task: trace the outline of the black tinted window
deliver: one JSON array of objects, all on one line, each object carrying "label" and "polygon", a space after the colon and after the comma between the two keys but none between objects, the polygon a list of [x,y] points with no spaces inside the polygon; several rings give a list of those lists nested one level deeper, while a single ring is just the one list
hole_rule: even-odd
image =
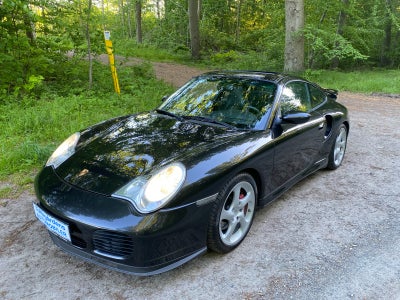
[{"label": "black tinted window", "polygon": [[287,84],[283,90],[281,98],[281,110],[282,114],[286,114],[290,112],[305,112],[310,111],[311,107],[309,99],[308,92],[306,88],[306,84],[302,82],[292,82]]},{"label": "black tinted window", "polygon": [[325,101],[326,97],[325,93],[320,90],[320,89],[312,85],[309,85],[311,107],[314,108],[319,105]]},{"label": "black tinted window", "polygon": [[180,89],[161,105],[160,109],[165,110],[180,116],[193,117],[204,117],[230,124],[238,128],[253,129],[258,129],[263,127],[273,103],[277,87],[276,84],[251,78],[246,78],[223,76],[202,76],[193,80]]}]

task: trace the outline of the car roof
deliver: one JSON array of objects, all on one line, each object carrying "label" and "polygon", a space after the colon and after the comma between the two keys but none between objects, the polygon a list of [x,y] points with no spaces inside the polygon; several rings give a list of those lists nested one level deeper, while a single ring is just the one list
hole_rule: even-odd
[{"label": "car roof", "polygon": [[303,78],[295,76],[277,72],[261,71],[253,71],[214,71],[205,73],[199,76],[213,76],[232,77],[263,80],[275,83],[276,84],[285,84],[293,80],[299,80],[315,86],[319,88],[329,95],[332,99],[337,99],[338,91],[339,90],[323,88],[316,83],[311,82]]},{"label": "car roof", "polygon": [[301,80],[307,82],[309,82],[308,81],[302,78],[293,76],[286,74],[277,72],[261,71],[249,71],[245,70],[247,71],[214,71],[203,74],[203,75],[216,76],[238,77],[241,78],[251,78],[270,81],[276,83],[281,83],[293,80]]}]

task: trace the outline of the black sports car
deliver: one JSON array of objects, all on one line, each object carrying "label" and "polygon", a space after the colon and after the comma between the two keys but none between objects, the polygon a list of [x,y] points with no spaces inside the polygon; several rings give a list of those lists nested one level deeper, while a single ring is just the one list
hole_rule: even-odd
[{"label": "black sports car", "polygon": [[336,169],[342,162],[345,152],[349,126],[347,109],[336,101],[337,91],[324,89],[303,79],[270,72],[238,71],[234,72],[210,72],[194,78],[168,98],[154,111],[111,119],[72,135],[54,152],[36,178],[35,186],[38,202],[33,204],[36,216],[45,224],[54,242],[68,253],[109,268],[139,275],[157,274],[179,266],[210,249],[220,253],[229,252],[240,244],[250,229],[257,208],[270,202],[306,176],[322,168]]}]

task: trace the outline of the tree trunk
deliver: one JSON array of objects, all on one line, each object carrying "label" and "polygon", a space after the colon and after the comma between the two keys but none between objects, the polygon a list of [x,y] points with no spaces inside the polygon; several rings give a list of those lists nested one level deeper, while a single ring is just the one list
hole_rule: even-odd
[{"label": "tree trunk", "polygon": [[136,18],[136,37],[137,43],[141,44],[142,42],[142,5],[141,0],[136,0],[135,8]]},{"label": "tree trunk", "polygon": [[105,7],[104,0],[101,0],[101,4],[102,18],[103,31],[107,30],[106,29],[106,22]]},{"label": "tree trunk", "polygon": [[89,0],[88,4],[88,8],[86,24],[86,36],[88,53],[89,67],[89,90],[92,89],[93,81],[93,60],[91,52],[91,48],[90,29],[90,19],[92,4],[92,0]]},{"label": "tree trunk", "polygon": [[127,3],[127,19],[128,33],[128,37],[129,39],[133,38],[132,25],[132,15],[131,17],[132,4],[131,0],[128,0]]},{"label": "tree trunk", "polygon": [[156,0],[156,13],[158,21],[162,20],[161,19],[161,11],[160,0]]},{"label": "tree trunk", "polygon": [[202,18],[202,0],[198,0],[198,19],[201,20]]},{"label": "tree trunk", "polygon": [[[25,32],[31,46],[35,45],[36,37],[35,24],[32,18],[29,13],[24,12],[23,19],[23,20],[25,27]],[[31,7],[29,4],[29,11],[31,11]],[[1,0],[0,2],[1,4]]]},{"label": "tree trunk", "polygon": [[[339,13],[338,21],[337,34],[341,36],[343,35],[346,22],[347,15],[345,10],[343,8]],[[334,69],[339,67],[339,58],[337,57],[335,57],[332,59],[331,68],[335,68]],[[343,3],[346,8],[347,8],[349,4],[349,0],[342,0]],[[335,47],[338,48],[339,46],[339,45],[337,42]]]},{"label": "tree trunk", "polygon": [[118,1],[119,7],[119,11],[121,19],[121,32],[123,37],[125,37],[125,17],[124,6],[124,2],[125,1],[122,0]]},{"label": "tree trunk", "polygon": [[241,14],[242,0],[239,0],[237,4],[236,19],[236,23],[235,38],[235,42],[238,43],[240,35],[241,16]]},{"label": "tree trunk", "polygon": [[285,37],[285,46],[284,69],[285,72],[300,72],[304,70],[304,37],[302,31],[304,27],[304,0],[285,0],[285,24],[286,28]]},{"label": "tree trunk", "polygon": [[392,7],[391,0],[386,0],[386,7],[387,11],[386,14],[386,18],[384,32],[385,32],[383,42],[382,48],[381,59],[380,63],[382,67],[389,66],[391,65],[390,50],[391,50],[392,40],[392,22],[391,15],[389,14],[393,13],[393,9]]},{"label": "tree trunk", "polygon": [[190,38],[191,50],[191,54],[193,59],[199,59],[200,57],[200,40],[199,19],[199,11],[198,13],[199,5],[198,0],[188,0],[189,20]]}]

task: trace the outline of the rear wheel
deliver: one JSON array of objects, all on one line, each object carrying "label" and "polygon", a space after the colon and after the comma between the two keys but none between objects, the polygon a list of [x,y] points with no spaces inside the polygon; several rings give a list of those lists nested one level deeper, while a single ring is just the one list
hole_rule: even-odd
[{"label": "rear wheel", "polygon": [[327,168],[333,170],[338,168],[341,164],[343,160],[345,154],[347,142],[347,127],[343,124],[341,124],[338,130],[338,132],[334,143],[332,146],[331,151],[329,155],[328,165]]},{"label": "rear wheel", "polygon": [[220,192],[215,203],[210,216],[208,228],[208,238],[207,240],[208,248],[219,253],[226,253],[234,249],[240,244],[247,234],[252,224],[254,218],[257,195],[257,187],[253,177],[246,173],[243,173],[236,176],[225,185]]}]

